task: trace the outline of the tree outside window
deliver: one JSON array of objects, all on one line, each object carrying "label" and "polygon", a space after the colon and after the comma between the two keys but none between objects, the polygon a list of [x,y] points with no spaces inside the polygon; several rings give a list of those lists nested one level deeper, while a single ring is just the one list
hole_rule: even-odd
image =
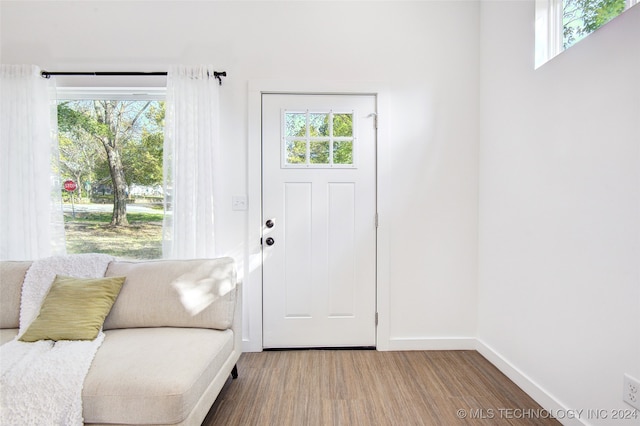
[{"label": "tree outside window", "polygon": [[58,102],[58,116],[60,159],[60,173],[62,180],[72,179],[79,186],[75,192],[63,194],[67,202],[73,201],[72,208],[65,206],[65,225],[67,236],[67,251],[71,253],[98,252],[131,258],[161,258],[163,203],[162,183],[163,177],[163,148],[164,102],[153,100],[101,100],[67,100]]},{"label": "tree outside window", "polygon": [[563,0],[563,48],[566,49],[587,35],[593,32],[623,12],[627,5],[627,0]]},{"label": "tree outside window", "polygon": [[536,0],[535,15],[535,68],[539,67],[563,51],[598,29],[631,7],[638,4],[640,0]]}]

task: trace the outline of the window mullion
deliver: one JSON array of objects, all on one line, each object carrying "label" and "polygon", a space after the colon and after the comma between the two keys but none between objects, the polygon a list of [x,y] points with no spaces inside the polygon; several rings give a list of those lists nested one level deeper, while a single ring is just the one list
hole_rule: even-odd
[{"label": "window mullion", "polygon": [[309,110],[306,110],[306,146],[305,163],[308,167],[311,163],[310,158],[310,142],[311,138],[310,133],[310,121]]},{"label": "window mullion", "polygon": [[334,141],[333,120],[333,110],[329,111],[329,119],[328,117],[329,123],[328,122],[329,132],[329,164],[333,166],[334,160],[334,146],[333,148]]},{"label": "window mullion", "polygon": [[549,14],[550,12],[549,21],[550,25],[549,26],[550,35],[549,40],[549,47],[550,57],[553,57],[562,52],[563,48],[563,31],[564,27],[563,20],[563,0],[549,0]]}]

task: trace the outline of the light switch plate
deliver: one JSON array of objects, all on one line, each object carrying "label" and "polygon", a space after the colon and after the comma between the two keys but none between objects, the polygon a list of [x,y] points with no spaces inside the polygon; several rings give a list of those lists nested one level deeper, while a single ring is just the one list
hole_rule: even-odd
[{"label": "light switch plate", "polygon": [[247,197],[245,196],[233,196],[232,199],[232,210],[237,211],[243,211],[247,210]]}]

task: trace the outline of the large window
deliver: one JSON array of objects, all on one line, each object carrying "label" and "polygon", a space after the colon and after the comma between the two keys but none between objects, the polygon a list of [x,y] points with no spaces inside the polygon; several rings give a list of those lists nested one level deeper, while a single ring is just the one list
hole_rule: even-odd
[{"label": "large window", "polygon": [[611,20],[619,15],[627,9],[637,4],[640,0],[536,0],[536,45],[535,64],[536,68],[540,66],[564,50],[570,47]]},{"label": "large window", "polygon": [[59,93],[58,116],[61,181],[66,183],[62,189],[64,209],[67,253],[100,252],[123,258],[149,259],[162,257],[162,229],[164,198],[162,187],[163,173],[163,139],[164,104],[162,94],[148,95],[137,95],[131,90],[111,90],[98,93],[94,91],[63,91]]}]

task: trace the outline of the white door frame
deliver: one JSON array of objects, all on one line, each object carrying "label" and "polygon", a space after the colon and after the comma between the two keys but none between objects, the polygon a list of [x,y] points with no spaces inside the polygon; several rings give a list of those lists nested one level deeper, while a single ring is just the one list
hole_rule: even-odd
[{"label": "white door frame", "polygon": [[377,100],[378,125],[377,140],[377,203],[378,219],[377,242],[377,298],[378,325],[376,331],[377,350],[389,350],[389,236],[389,223],[388,202],[390,198],[390,147],[388,135],[388,124],[389,116],[387,84],[378,82],[327,81],[323,82],[279,80],[249,81],[248,92],[248,175],[247,248],[247,262],[243,287],[243,352],[262,352],[262,248],[260,244],[262,227],[262,95],[268,93],[339,94],[352,94],[375,95]]}]

